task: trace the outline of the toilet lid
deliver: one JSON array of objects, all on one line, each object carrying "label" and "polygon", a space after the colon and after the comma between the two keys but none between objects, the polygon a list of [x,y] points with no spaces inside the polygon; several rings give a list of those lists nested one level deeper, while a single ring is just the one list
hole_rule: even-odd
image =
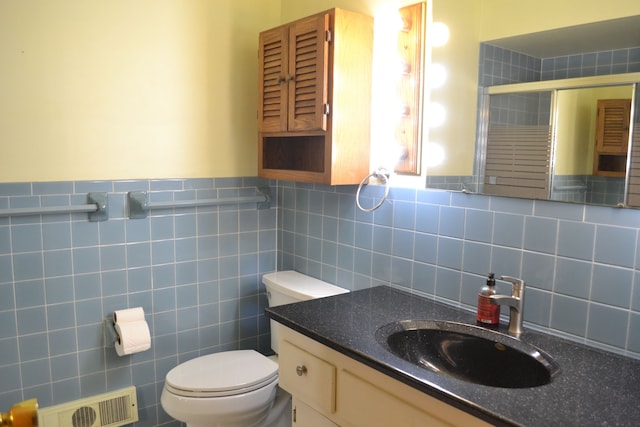
[{"label": "toilet lid", "polygon": [[211,354],[195,358],[179,365],[172,369],[166,376],[165,386],[171,392],[182,396],[199,397],[205,397],[228,396],[243,393],[260,388],[272,382],[277,381],[278,365],[263,355],[253,350],[237,350]]}]

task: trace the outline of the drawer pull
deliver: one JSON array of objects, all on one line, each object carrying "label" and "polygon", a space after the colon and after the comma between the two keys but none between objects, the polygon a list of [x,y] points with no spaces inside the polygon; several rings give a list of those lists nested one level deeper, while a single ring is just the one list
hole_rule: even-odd
[{"label": "drawer pull", "polygon": [[302,365],[301,367],[300,365],[296,367],[296,372],[298,376],[301,376],[306,375],[307,371],[307,370],[306,366]]}]

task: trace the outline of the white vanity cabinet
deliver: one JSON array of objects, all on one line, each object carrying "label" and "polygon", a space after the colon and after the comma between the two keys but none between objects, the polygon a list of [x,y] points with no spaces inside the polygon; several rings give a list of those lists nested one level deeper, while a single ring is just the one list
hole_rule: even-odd
[{"label": "white vanity cabinet", "polygon": [[293,427],[320,427],[331,426],[376,427],[401,426],[405,427],[442,426],[488,426],[491,425],[375,370],[286,327],[279,325],[279,382],[281,387],[293,395]]}]

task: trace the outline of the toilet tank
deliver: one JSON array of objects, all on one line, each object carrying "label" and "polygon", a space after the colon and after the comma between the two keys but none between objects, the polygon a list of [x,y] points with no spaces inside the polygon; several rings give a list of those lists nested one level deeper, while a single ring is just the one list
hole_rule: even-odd
[{"label": "toilet tank", "polygon": [[[262,280],[265,285],[267,292],[268,302],[270,307],[341,294],[349,292],[348,290],[328,283],[295,271],[281,271],[279,272],[269,273],[264,275]],[[271,332],[271,347],[277,354],[278,350],[278,323],[270,320]]]}]

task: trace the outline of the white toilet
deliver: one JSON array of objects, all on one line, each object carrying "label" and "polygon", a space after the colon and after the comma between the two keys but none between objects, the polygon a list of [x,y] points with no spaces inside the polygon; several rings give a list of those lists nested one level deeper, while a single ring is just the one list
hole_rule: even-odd
[{"label": "white toilet", "polygon": [[[277,357],[267,357],[253,350],[236,350],[211,354],[195,358],[175,367],[167,374],[161,398],[161,406],[172,417],[187,424],[187,427],[291,427],[291,398],[287,393],[277,387],[278,379]],[[267,290],[269,306],[274,306],[345,293],[349,291],[294,271],[283,271],[263,275],[263,281]],[[271,320],[271,347],[277,354],[277,323]]]}]

